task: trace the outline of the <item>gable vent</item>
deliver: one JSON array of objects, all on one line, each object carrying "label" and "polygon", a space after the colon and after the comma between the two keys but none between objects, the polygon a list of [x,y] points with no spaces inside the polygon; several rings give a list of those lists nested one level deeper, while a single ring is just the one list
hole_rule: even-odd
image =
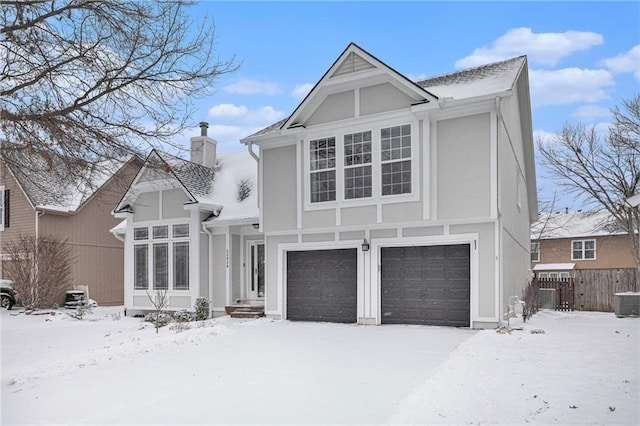
[{"label": "gable vent", "polygon": [[340,65],[337,70],[333,73],[332,78],[338,76],[350,74],[369,69],[375,68],[375,66],[365,60],[360,56],[353,52],[351,52]]}]

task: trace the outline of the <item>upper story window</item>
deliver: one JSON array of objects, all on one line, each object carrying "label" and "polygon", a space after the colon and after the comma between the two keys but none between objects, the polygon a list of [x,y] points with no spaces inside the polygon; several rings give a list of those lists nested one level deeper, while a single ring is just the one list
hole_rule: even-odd
[{"label": "upper story window", "polygon": [[381,129],[381,165],[382,187],[382,195],[390,195],[411,193],[411,184],[412,180],[411,169],[411,125],[403,125],[394,127],[386,128]]},{"label": "upper story window", "polygon": [[367,198],[372,196],[372,138],[371,131],[362,132],[344,135],[344,179],[345,199]]},{"label": "upper story window", "polygon": [[596,260],[596,244],[595,240],[591,239],[592,240],[576,240],[572,241],[572,260]]},{"label": "upper story window", "polygon": [[538,242],[532,242],[530,247],[531,255],[531,262],[539,262],[540,260],[540,243]]},{"label": "upper story window", "polygon": [[311,173],[310,177],[311,193],[311,203],[330,201],[335,201],[336,197],[336,144],[335,137],[320,139],[310,141],[310,169]]},{"label": "upper story window", "polygon": [[388,196],[409,195],[416,196],[414,187],[417,183],[416,172],[412,164],[415,159],[415,142],[412,135],[412,123],[393,126],[382,126],[350,132],[338,133],[328,137],[309,140],[306,160],[308,169],[309,183],[309,195],[306,203],[317,204],[328,202],[341,202],[346,201],[367,203],[366,199],[377,197],[383,199]]}]

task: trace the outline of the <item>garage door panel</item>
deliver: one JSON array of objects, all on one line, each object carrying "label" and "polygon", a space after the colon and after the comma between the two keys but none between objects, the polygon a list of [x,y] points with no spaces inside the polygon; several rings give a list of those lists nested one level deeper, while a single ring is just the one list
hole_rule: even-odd
[{"label": "garage door panel", "polygon": [[295,251],[287,252],[287,316],[289,320],[351,323],[357,321],[357,249],[338,249],[334,250]]},{"label": "garage door panel", "polygon": [[397,324],[416,324],[462,326],[469,326],[470,306],[470,245],[445,245],[441,246],[389,247],[381,250],[382,277],[381,288],[381,303],[382,323]]}]

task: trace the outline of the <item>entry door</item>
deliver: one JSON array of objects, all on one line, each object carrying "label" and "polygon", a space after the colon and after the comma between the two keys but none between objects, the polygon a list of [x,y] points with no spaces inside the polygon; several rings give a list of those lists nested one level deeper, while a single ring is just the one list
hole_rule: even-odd
[{"label": "entry door", "polygon": [[248,264],[249,268],[248,285],[248,299],[263,299],[265,290],[264,285],[264,276],[265,252],[264,243],[260,242],[250,242],[249,245]]}]

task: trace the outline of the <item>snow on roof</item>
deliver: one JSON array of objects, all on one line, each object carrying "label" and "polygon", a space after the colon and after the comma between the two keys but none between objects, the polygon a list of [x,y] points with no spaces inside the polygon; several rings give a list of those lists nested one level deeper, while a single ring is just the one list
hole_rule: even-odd
[{"label": "snow on roof", "polygon": [[52,156],[46,157],[37,153],[30,153],[25,149],[10,150],[4,154],[12,156],[11,161],[7,163],[12,173],[27,197],[35,208],[67,213],[76,211],[117,172],[127,163],[128,159],[112,159],[94,163],[88,163],[79,164],[70,162],[61,157]]},{"label": "snow on roof", "polygon": [[[259,215],[257,199],[257,163],[247,151],[228,153],[218,153],[214,169],[165,153],[156,151],[161,160],[169,166],[168,170],[195,199],[194,202],[212,205],[218,205],[223,207],[218,217],[210,219],[208,222],[212,223],[226,220],[257,219]],[[150,154],[148,161],[154,161]]]},{"label": "snow on roof", "polygon": [[223,208],[219,216],[208,221],[213,224],[217,221],[227,220],[258,219],[257,182],[257,163],[247,151],[227,153],[218,154],[213,187],[213,192],[215,204],[221,204]]},{"label": "snow on roof", "polygon": [[531,239],[535,240],[542,239],[553,239],[618,235],[626,234],[625,232],[616,227],[612,215],[606,210],[562,213],[557,213],[541,215],[539,220],[533,223],[531,227]]},{"label": "snow on roof", "polygon": [[112,234],[115,234],[122,235],[126,234],[127,224],[127,220],[125,219],[109,230]]},{"label": "snow on roof", "polygon": [[[518,56],[510,59],[429,78],[414,82],[420,87],[441,99],[452,98],[458,100],[506,92],[512,90],[518,76],[526,61],[526,56]],[[247,139],[271,133],[281,129],[288,117],[271,125],[245,138]]]},{"label": "snow on roof", "polygon": [[575,267],[575,263],[548,263],[546,264],[538,264],[534,266],[533,271],[554,271],[573,270]]},{"label": "snow on roof", "polygon": [[441,98],[464,99],[511,91],[526,59],[525,55],[481,66],[430,78],[416,82],[417,85]]}]

